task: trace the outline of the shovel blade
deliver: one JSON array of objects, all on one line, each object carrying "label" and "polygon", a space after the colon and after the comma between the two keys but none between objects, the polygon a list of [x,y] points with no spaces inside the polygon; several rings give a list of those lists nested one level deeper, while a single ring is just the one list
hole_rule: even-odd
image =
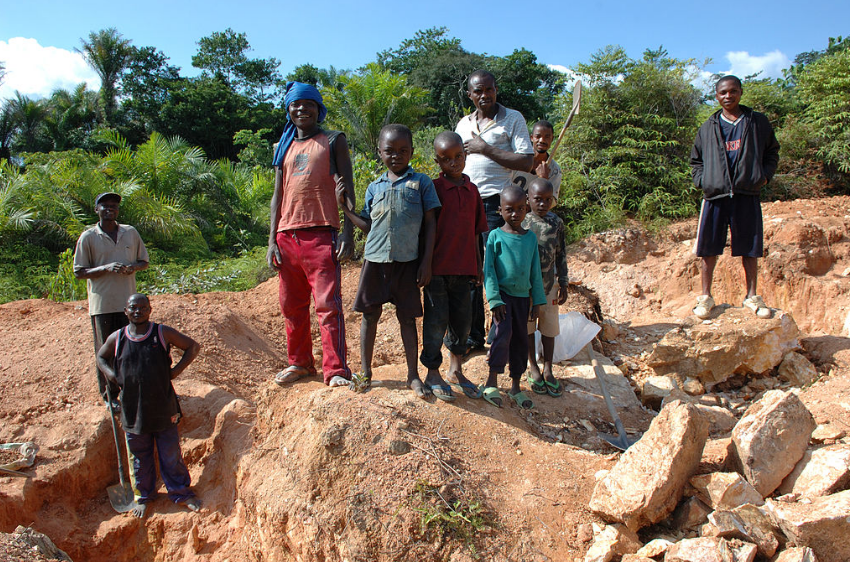
[{"label": "shovel blade", "polygon": [[616,436],[608,434],[602,432],[598,432],[597,435],[600,438],[604,440],[616,448],[622,451],[626,450],[632,445],[638,441],[632,440],[624,436]]},{"label": "shovel blade", "polygon": [[133,489],[129,483],[125,483],[108,487],[107,490],[111,505],[117,512],[122,513],[132,510],[136,506]]}]

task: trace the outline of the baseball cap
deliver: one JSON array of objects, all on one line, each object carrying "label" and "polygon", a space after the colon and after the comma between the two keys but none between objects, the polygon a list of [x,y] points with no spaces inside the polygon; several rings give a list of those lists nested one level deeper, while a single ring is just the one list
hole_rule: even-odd
[{"label": "baseball cap", "polygon": [[113,199],[120,203],[122,197],[118,194],[113,192],[105,192],[98,195],[95,201],[95,205],[99,204],[103,201],[109,199]]}]

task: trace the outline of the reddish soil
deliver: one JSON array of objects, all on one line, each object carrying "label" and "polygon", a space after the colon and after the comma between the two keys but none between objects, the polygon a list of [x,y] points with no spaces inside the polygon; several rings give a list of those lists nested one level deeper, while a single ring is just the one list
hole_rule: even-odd
[{"label": "reddish soil", "polygon": [[[144,522],[113,512],[104,489],[118,482],[110,422],[96,392],[90,324],[84,302],[19,301],[0,306],[3,345],[0,356],[0,442],[35,441],[41,449],[29,478],[0,475],[0,532],[10,532],[19,524],[33,526],[77,561],[278,560],[332,561],[337,560],[573,560],[582,556],[592,538],[588,523],[600,521],[587,508],[598,470],[611,467],[618,453],[594,434],[614,431],[605,409],[592,393],[573,391],[560,398],[534,396],[536,409],[523,413],[511,404],[501,409],[461,397],[451,404],[417,399],[404,386],[404,361],[397,325],[389,306],[380,324],[375,355],[375,378],[381,382],[364,395],[326,387],[314,378],[280,389],[270,378],[286,364],[284,325],[278,309],[276,279],[247,292],[154,296],[153,318],[188,333],[204,345],[200,357],[175,383],[186,415],[180,426],[184,453],[205,510],[194,515],[159,498]],[[769,305],[791,311],[805,336],[801,345],[823,376],[802,394],[818,421],[850,429],[850,197],[765,204],[766,258],[761,262],[760,289]],[[692,221],[672,225],[655,239],[633,229],[593,236],[571,248],[571,277],[598,292],[604,315],[620,332],[603,350],[634,380],[647,372],[643,359],[654,343],[689,314],[698,284],[698,262],[689,252],[697,225]],[[717,267],[715,299],[739,306],[744,292],[739,262],[725,255]],[[359,314],[347,312],[346,319],[351,365],[359,365]],[[631,407],[620,412],[628,429],[646,429],[653,412]],[[360,269],[351,264],[343,270],[343,301],[352,304]],[[487,371],[482,355],[464,365],[469,377],[480,381]],[[578,360],[555,367],[560,379],[572,377],[583,364]],[[313,323],[314,347],[319,354],[318,329]]]}]

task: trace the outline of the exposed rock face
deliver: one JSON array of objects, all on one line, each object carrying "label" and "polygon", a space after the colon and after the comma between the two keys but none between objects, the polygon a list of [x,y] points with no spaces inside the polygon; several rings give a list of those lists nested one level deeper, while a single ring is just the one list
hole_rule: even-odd
[{"label": "exposed rock face", "polygon": [[696,497],[691,497],[680,504],[674,511],[672,515],[672,523],[675,528],[682,530],[688,530],[695,529],[707,521],[707,516],[713,511],[708,506]]},{"label": "exposed rock face", "polygon": [[785,479],[778,489],[780,494],[794,493],[809,498],[828,495],[846,488],[850,481],[850,445],[842,445],[827,446],[815,451],[807,451],[792,471]]},{"label": "exposed rock face", "polygon": [[653,558],[657,557],[665,553],[674,543],[668,540],[658,538],[660,539],[654,539],[649,542],[638,550],[635,554],[642,557]]},{"label": "exposed rock face", "polygon": [[812,433],[816,426],[814,419],[803,403],[794,393],[776,390],[768,392],[749,408],[733,430],[732,439],[742,473],[758,492],[764,497],[774,491],[802,457],[806,450]]},{"label": "exposed rock face", "polygon": [[747,504],[730,511],[716,511],[708,515],[708,519],[717,530],[717,536],[725,538],[734,538],[755,544],[760,554],[768,558],[774,555],[779,546],[779,542],[773,531],[773,526],[770,520],[758,507]]},{"label": "exposed rock face", "polygon": [[671,376],[661,376],[655,375],[647,378],[644,382],[641,388],[641,402],[646,406],[655,409],[660,409],[663,400],[679,387],[676,382]]},{"label": "exposed rock face", "polygon": [[692,396],[678,389],[673,389],[663,399],[662,406],[668,402],[675,400],[681,400],[694,404],[709,424],[709,435],[724,435],[731,431],[738,421],[734,414],[727,409],[721,406],[705,404],[701,402],[699,396]]},{"label": "exposed rock face", "polygon": [[850,489],[828,496],[817,498],[808,503],[788,503],[771,500],[767,500],[765,508],[775,524],[782,530],[789,540],[797,545],[810,547],[821,562],[847,562],[850,558]]},{"label": "exposed rock face", "polygon": [[594,542],[585,555],[584,562],[608,562],[616,559],[626,554],[632,554],[636,552],[641,548],[642,544],[635,532],[620,524],[606,525],[599,534],[595,537]]},{"label": "exposed rock face", "polygon": [[663,408],[641,439],[624,453],[615,467],[596,484],[589,507],[607,520],[621,522],[635,531],[644,526],[660,521],[672,512],[682,495],[686,483],[698,465],[707,436],[707,425],[693,405],[681,402],[672,402]]},{"label": "exposed rock face", "polygon": [[685,539],[676,543],[667,550],[663,562],[753,562],[757,551],[755,545],[738,541],[728,541],[722,538],[707,537]]},{"label": "exposed rock face", "polygon": [[736,374],[763,373],[779,364],[786,353],[798,347],[799,330],[792,316],[778,311],[772,319],[758,319],[748,310],[737,308],[727,308],[708,324],[699,323],[689,327],[670,332],[656,344],[647,362],[657,375],[672,375],[681,381],[688,377],[700,380],[708,389]]},{"label": "exposed rock face", "polygon": [[783,222],[778,225],[771,238],[770,252],[784,250],[794,266],[799,267],[803,272],[813,276],[819,276],[828,272],[836,261],[836,257],[830,249],[827,231],[819,225],[810,221],[799,223]]},{"label": "exposed rock face", "polygon": [[716,510],[730,510],[745,504],[762,505],[764,501],[760,493],[738,473],[714,473],[692,477],[690,481],[691,486],[695,489],[699,498]]},{"label": "exposed rock face", "polygon": [[774,562],[817,562],[817,558],[812,550],[807,547],[795,547],[786,550],[779,554]]},{"label": "exposed rock face", "polygon": [[801,387],[812,383],[818,376],[816,369],[808,359],[796,352],[792,351],[785,355],[778,369],[778,376],[780,380],[787,382],[795,386]]}]

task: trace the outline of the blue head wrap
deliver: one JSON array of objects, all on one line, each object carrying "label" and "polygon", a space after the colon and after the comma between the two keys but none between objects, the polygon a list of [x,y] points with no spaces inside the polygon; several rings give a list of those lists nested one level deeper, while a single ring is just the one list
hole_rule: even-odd
[{"label": "blue head wrap", "polygon": [[319,106],[318,123],[323,122],[327,114],[327,108],[323,103],[323,99],[319,91],[313,85],[292,81],[286,83],[284,99],[284,108],[286,111],[286,122],[279,142],[273,158],[273,166],[280,167],[287,151],[296,135],[296,126],[291,122],[288,111],[290,104],[298,100],[307,99],[315,101]]}]

